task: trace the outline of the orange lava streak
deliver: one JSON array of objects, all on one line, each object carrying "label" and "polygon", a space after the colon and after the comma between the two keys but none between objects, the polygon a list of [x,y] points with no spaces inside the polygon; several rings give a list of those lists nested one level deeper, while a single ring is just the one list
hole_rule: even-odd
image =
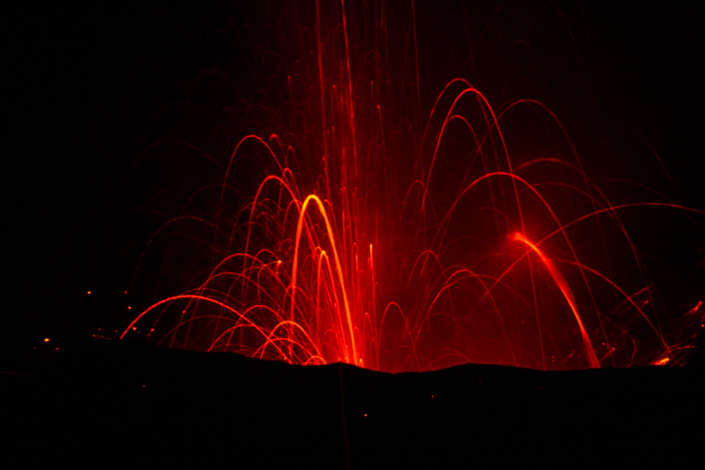
[{"label": "orange lava streak", "polygon": [[[294,254],[292,270],[291,295],[291,321],[294,321],[296,281],[300,239],[301,237],[306,209],[311,201],[315,202],[320,212],[324,219],[336,265],[336,269],[342,291],[348,328],[352,345],[353,364],[359,364],[355,342],[355,338],[349,303],[346,291],[343,272],[335,242],[335,237],[328,217],[322,202],[317,196],[312,194],[304,200],[299,217],[294,247]],[[350,363],[350,358],[348,354],[348,350],[344,334],[343,337],[345,358],[346,362]]]},{"label": "orange lava streak", "polygon": [[592,368],[600,368],[599,362],[596,356],[590,340],[587,334],[580,318],[575,300],[571,290],[564,278],[552,261],[545,256],[539,248],[528,240],[518,232],[514,234],[513,240],[520,241],[524,243],[537,253],[560,289],[571,309],[579,325],[584,345],[586,350],[589,366]]},{"label": "orange lava streak", "polygon": [[[170,297],[162,300],[150,306],[136,317],[127,327],[120,336],[119,339],[124,339],[125,335],[129,332],[138,321],[148,313],[157,307],[166,303],[169,303],[179,299],[201,300],[219,305],[221,307],[235,314],[242,319],[245,320],[245,315],[241,313],[232,307],[220,301],[202,295],[184,294]],[[261,327],[251,322],[248,323],[266,337],[267,335]]]}]

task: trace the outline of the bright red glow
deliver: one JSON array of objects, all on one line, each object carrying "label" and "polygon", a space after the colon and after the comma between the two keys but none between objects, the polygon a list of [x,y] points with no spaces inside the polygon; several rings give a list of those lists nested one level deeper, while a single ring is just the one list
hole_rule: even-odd
[{"label": "bright red glow", "polygon": [[[207,234],[194,240],[212,247],[212,262],[186,290],[141,308],[119,337],[138,336],[169,346],[207,351],[226,351],[297,364],[324,364],[339,361],[384,371],[431,370],[471,361],[547,369],[679,363],[695,325],[702,324],[702,301],[682,309],[687,324],[678,335],[660,303],[627,220],[649,209],[702,218],[705,212],[662,199],[614,202],[584,168],[579,153],[556,115],[535,99],[515,100],[497,108],[465,78],[454,78],[440,91],[427,116],[422,117],[419,63],[413,16],[414,85],[404,95],[401,84],[393,84],[382,47],[369,52],[371,66],[355,68],[344,5],[325,24],[321,4],[317,1],[309,55],[299,58],[303,72],[285,74],[293,123],[290,128],[242,136],[228,158],[211,213],[171,218],[152,237],[187,223],[199,224]],[[253,160],[266,169],[244,207],[229,202],[243,173],[242,162]],[[548,130],[544,149],[523,148],[522,129],[504,122],[529,116]],[[380,42],[388,41],[384,14],[374,28]],[[404,107],[390,98],[397,91]],[[179,256],[189,254],[179,244]]]}]

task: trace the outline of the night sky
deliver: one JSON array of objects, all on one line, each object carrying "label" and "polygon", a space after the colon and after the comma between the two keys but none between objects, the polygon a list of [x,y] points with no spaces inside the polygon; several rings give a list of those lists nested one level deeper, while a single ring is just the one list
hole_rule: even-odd
[{"label": "night sky", "polygon": [[[309,21],[313,1],[294,8],[287,2],[144,2],[135,7],[116,2],[74,5],[52,3],[17,6],[6,16],[3,161],[4,249],[4,300],[0,323],[0,370],[19,370],[38,348],[47,353],[78,337],[95,333],[115,337],[114,329],[124,328],[134,314],[174,287],[169,280],[157,279],[158,263],[144,267],[140,278],[133,275],[141,252],[160,221],[154,212],[168,212],[169,197],[155,197],[163,187],[191,188],[218,178],[214,168],[177,159],[166,168],[144,162],[150,146],[165,140],[181,140],[200,147],[222,163],[245,132],[258,132],[259,121],[249,122],[242,105],[243,99],[280,106],[276,88],[258,90],[253,66],[257,40],[266,35],[249,31],[268,24],[287,24],[280,5]],[[637,200],[649,187],[677,203],[705,211],[704,147],[705,57],[701,39],[703,17],[698,8],[663,1],[639,2],[545,2],[416,2],[422,116],[427,116],[444,83],[459,75],[468,79],[497,106],[516,98],[537,98],[557,114],[581,154],[588,172],[598,180],[628,179],[642,185],[632,193]],[[664,300],[674,305],[692,305],[705,297],[703,216],[699,217],[700,230],[674,224],[634,222],[635,239],[661,271],[654,274]],[[229,79],[204,88],[202,75],[216,72]],[[350,30],[363,21],[354,6],[346,5]],[[403,19],[409,13],[403,2],[389,2],[389,9]],[[405,28],[392,25],[392,34],[403,44]],[[266,129],[290,123],[283,112],[280,120],[266,123]],[[522,49],[521,41],[531,45],[531,54]]]}]

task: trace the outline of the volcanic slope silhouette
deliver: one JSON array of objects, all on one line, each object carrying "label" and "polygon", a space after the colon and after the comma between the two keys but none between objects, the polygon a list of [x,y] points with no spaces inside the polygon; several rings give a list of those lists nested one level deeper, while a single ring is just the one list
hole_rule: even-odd
[{"label": "volcanic slope silhouette", "polygon": [[33,374],[0,373],[1,419],[4,436],[5,457],[22,463],[78,461],[94,457],[98,462],[165,466],[204,466],[224,461],[237,468],[272,468],[276,466],[316,468],[433,468],[526,465],[531,462],[570,467],[589,463],[609,466],[662,463],[679,466],[698,461],[702,449],[705,388],[700,367],[644,367],[558,372],[546,372],[502,366],[468,364],[434,372],[390,374],[371,371],[340,363],[323,366],[297,366],[248,358],[236,354],[188,352],[137,342],[85,338],[63,349],[60,355]]}]

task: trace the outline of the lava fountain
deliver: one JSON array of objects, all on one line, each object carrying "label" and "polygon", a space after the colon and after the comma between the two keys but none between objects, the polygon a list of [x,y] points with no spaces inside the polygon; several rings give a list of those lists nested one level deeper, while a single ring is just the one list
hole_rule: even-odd
[{"label": "lava fountain", "polygon": [[[701,231],[704,211],[677,204],[659,195],[640,201],[616,197],[592,178],[558,116],[534,98],[512,99],[497,105],[464,77],[449,78],[426,107],[422,94],[423,72],[419,67],[419,42],[414,1],[403,10],[404,40],[400,41],[384,1],[362,6],[315,1],[309,12],[289,6],[278,19],[291,27],[290,38],[279,22],[264,29],[278,37],[257,48],[252,68],[257,99],[247,103],[245,116],[265,116],[263,125],[242,136],[226,159],[207,155],[219,169],[220,180],[193,191],[181,211],[156,230],[143,255],[168,243],[172,256],[196,258],[193,271],[180,274],[189,284],[177,293],[150,304],[130,320],[120,337],[137,337],[172,347],[208,351],[225,351],[299,364],[324,364],[339,361],[383,371],[432,370],[472,361],[545,369],[680,363],[703,319],[702,301],[677,307],[660,302],[657,289],[630,228],[635,217],[676,217]],[[193,200],[206,200],[207,210],[193,211]]]}]

